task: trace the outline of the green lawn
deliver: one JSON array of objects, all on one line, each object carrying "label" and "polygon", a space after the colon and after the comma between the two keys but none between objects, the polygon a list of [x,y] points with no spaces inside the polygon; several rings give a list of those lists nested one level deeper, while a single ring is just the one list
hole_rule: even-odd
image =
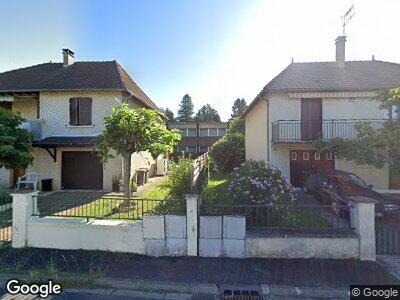
[{"label": "green lawn", "polygon": [[227,191],[229,184],[229,174],[222,174],[220,175],[216,175],[210,176],[208,183],[203,192],[203,203],[207,205],[220,204],[228,204],[226,205],[232,204],[232,199],[227,196]]},{"label": "green lawn", "polygon": [[55,216],[74,217],[102,218],[109,219],[141,219],[144,214],[158,213],[163,212],[163,208],[168,207],[167,211],[171,211],[170,205],[166,205],[167,201],[172,203],[172,200],[166,200],[169,192],[161,183],[150,188],[139,195],[126,200],[112,193],[108,194],[101,192],[58,192],[45,196],[38,196],[37,205],[39,211],[39,215],[44,216],[57,215]]}]

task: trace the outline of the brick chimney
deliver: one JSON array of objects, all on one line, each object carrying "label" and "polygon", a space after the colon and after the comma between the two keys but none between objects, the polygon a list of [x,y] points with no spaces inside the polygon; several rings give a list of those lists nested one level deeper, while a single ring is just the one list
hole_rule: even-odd
[{"label": "brick chimney", "polygon": [[346,36],[338,36],[335,41],[336,47],[336,63],[338,67],[343,68],[345,67],[345,50]]},{"label": "brick chimney", "polygon": [[69,49],[62,49],[63,57],[63,67],[67,67],[73,64],[74,62],[74,52],[73,52]]}]

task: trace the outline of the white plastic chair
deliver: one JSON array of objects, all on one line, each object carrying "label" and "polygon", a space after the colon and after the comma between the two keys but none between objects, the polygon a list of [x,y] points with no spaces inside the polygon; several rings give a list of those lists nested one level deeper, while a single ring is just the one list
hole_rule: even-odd
[{"label": "white plastic chair", "polygon": [[21,184],[32,184],[35,191],[38,189],[39,178],[39,174],[37,173],[28,173],[21,177],[18,177],[16,185],[17,185],[15,191],[17,191],[20,187]]}]

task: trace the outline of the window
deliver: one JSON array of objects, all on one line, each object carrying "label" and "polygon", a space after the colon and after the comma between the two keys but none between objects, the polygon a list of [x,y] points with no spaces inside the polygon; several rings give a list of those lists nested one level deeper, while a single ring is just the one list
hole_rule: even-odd
[{"label": "window", "polygon": [[208,146],[200,146],[199,152],[204,152],[204,153],[208,151]]},{"label": "window", "polygon": [[221,136],[225,135],[226,133],[226,129],[224,128],[219,128],[218,131],[218,135]]},{"label": "window", "polygon": [[182,137],[186,137],[187,135],[187,129],[180,129],[179,131]]},{"label": "window", "polygon": [[203,136],[208,136],[208,129],[203,129],[205,128],[201,129],[200,130],[200,134],[198,135],[205,137]]},{"label": "window", "polygon": [[186,147],[179,146],[178,148],[177,146],[177,152],[186,152]]},{"label": "window", "polygon": [[187,136],[193,137],[197,135],[196,133],[196,129],[188,129],[188,135]]},{"label": "window", "polygon": [[217,132],[217,128],[210,128],[209,131],[209,136],[217,136],[218,135]]},{"label": "window", "polygon": [[188,152],[191,153],[195,153],[196,151],[196,146],[188,146]]},{"label": "window", "polygon": [[70,125],[74,126],[91,125],[92,125],[92,99],[90,98],[76,97],[78,98],[70,98],[69,102],[70,104]]}]

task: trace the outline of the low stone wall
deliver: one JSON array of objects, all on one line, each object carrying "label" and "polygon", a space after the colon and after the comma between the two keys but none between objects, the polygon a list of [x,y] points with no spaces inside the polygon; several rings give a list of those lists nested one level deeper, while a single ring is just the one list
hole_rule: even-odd
[{"label": "low stone wall", "polygon": [[223,216],[200,216],[200,229],[199,252],[201,257],[222,257],[243,258],[245,255],[245,216],[227,215]]},{"label": "low stone wall", "polygon": [[321,237],[316,238],[310,237],[246,237],[246,257],[258,257],[281,258],[322,258],[345,259],[359,259],[359,239],[356,237],[351,238],[347,237],[338,238],[332,237],[325,238]]},{"label": "low stone wall", "polygon": [[87,222],[81,219],[53,218],[48,217],[44,218],[32,217],[27,224],[27,237],[26,242],[27,246],[43,248],[66,249],[77,249],[94,250],[117,251],[144,254],[144,246],[142,222],[128,223],[111,220],[98,220]]}]

